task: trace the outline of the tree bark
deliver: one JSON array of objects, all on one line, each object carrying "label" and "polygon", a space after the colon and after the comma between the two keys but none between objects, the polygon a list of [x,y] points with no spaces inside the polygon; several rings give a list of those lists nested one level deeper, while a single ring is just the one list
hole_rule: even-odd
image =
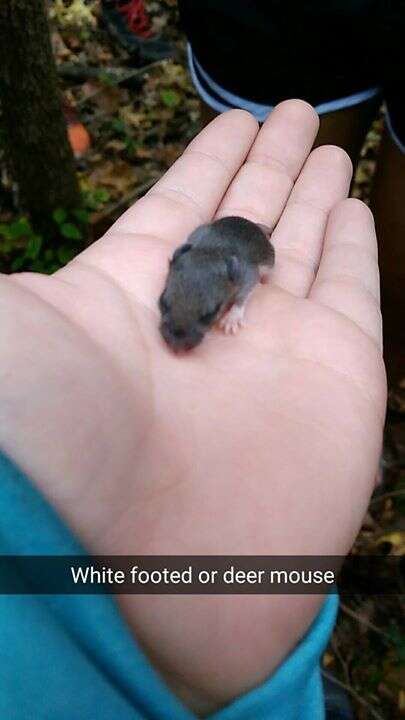
[{"label": "tree bark", "polygon": [[66,208],[79,206],[80,198],[73,155],[67,138],[66,125],[62,109],[57,73],[53,56],[46,13],[45,0],[0,0],[0,97],[6,156],[12,176],[18,187],[20,207],[28,213],[35,228],[43,232],[49,226],[53,209],[60,207]]}]

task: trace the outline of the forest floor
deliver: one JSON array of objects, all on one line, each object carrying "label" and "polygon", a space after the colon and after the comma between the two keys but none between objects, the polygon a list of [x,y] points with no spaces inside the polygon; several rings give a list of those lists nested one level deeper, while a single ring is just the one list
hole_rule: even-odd
[{"label": "forest floor", "polygon": [[[185,51],[185,41],[178,24],[176,0],[151,0],[146,3],[154,32],[173,44],[173,59],[144,61],[123,49],[105,29],[99,0],[49,0],[49,15],[52,41],[63,93],[69,115],[83,124],[88,133],[89,148],[77,163],[81,188],[86,205],[87,242],[91,242],[102,234],[123,211],[150,188],[156,180],[176,159],[201,126],[199,102],[188,75]],[[398,720],[405,717],[405,589],[397,580],[398,595],[356,595],[343,599],[334,637],[322,660],[325,672],[335,677],[349,691],[358,720]],[[390,395],[383,464],[383,478],[372,499],[363,526],[353,549],[354,554],[381,554],[405,556],[405,379]],[[64,247],[63,241],[81,242],[81,230],[73,231],[71,226],[59,248],[43,248],[40,241],[33,240],[25,219],[21,217],[14,185],[2,161],[0,136],[0,270],[7,272],[23,268],[51,272],[68,260],[79,245]],[[383,121],[382,114],[370,129],[355,176],[352,194],[368,202]],[[63,208],[59,214],[63,223]]]}]

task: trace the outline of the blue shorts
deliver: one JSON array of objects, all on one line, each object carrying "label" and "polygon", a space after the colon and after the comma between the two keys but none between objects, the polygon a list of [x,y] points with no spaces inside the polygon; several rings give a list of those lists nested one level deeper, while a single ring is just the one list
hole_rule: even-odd
[{"label": "blue shorts", "polygon": [[405,33],[405,4],[383,3],[378,0],[312,0],[308,2],[269,0],[179,0],[180,16],[189,41],[188,58],[192,80],[201,98],[218,113],[235,107],[249,110],[261,123],[277,102],[292,97],[306,99],[321,114],[347,108],[374,98],[386,101],[387,125],[398,147],[405,153],[405,86],[403,72],[402,46]]}]

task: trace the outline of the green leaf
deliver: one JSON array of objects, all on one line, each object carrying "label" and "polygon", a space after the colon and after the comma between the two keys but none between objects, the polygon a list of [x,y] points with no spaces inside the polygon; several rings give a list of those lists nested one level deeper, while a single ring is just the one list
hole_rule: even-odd
[{"label": "green leaf", "polygon": [[9,226],[5,224],[0,224],[0,236],[4,237],[6,239],[10,239],[10,235]]},{"label": "green leaf", "polygon": [[80,222],[84,224],[88,224],[89,220],[89,213],[85,210],[81,208],[79,208],[72,211],[74,212],[72,213],[76,219]]},{"label": "green leaf", "polygon": [[13,244],[12,242],[9,238],[5,237],[4,238],[0,246],[0,252],[4,255],[8,255],[13,249]]},{"label": "green leaf", "polygon": [[42,264],[40,260],[33,260],[30,262],[29,271],[32,272],[42,272],[43,266],[42,268]]},{"label": "green leaf", "polygon": [[59,270],[59,265],[55,263],[56,264],[52,264],[44,271],[48,274],[52,274]]},{"label": "green leaf", "polygon": [[124,122],[120,119],[114,118],[111,123],[112,127],[115,131],[119,133],[126,134],[127,130],[127,128]]},{"label": "green leaf", "polygon": [[57,257],[59,261],[62,265],[65,265],[77,254],[76,251],[71,248],[64,246],[61,247],[57,249]]},{"label": "green leaf", "polygon": [[161,91],[160,96],[163,104],[170,108],[177,107],[181,102],[181,97],[179,93],[175,90],[171,89],[166,89]]},{"label": "green leaf", "polygon": [[24,265],[26,261],[26,256],[24,255],[20,255],[12,262],[11,266],[11,270],[14,272],[19,271]]},{"label": "green leaf", "polygon": [[104,189],[99,189],[94,192],[94,199],[99,203],[103,203],[107,202],[110,198],[110,194]]},{"label": "green leaf", "polygon": [[113,87],[117,84],[111,74],[102,70],[98,74],[97,78],[100,82],[106,85],[106,86]]},{"label": "green leaf", "polygon": [[30,238],[26,248],[26,257],[32,259],[36,259],[40,252],[42,245],[43,241],[41,236],[33,234]]},{"label": "green leaf", "polygon": [[55,222],[59,225],[61,225],[66,222],[67,216],[67,211],[62,208],[58,208],[54,210],[53,214],[53,218]]},{"label": "green leaf", "polygon": [[72,223],[65,223],[61,225],[60,229],[63,236],[69,239],[79,240],[82,239],[82,235],[81,231],[77,226]]},{"label": "green leaf", "polygon": [[108,201],[110,197],[110,195],[105,189],[101,188],[100,189],[90,190],[83,193],[83,200],[85,207],[91,210],[98,210],[100,205],[101,205]]},{"label": "green leaf", "polygon": [[391,625],[389,629],[388,634],[397,650],[398,658],[400,664],[405,664],[405,635],[401,631],[396,623]]},{"label": "green leaf", "polygon": [[9,225],[9,235],[10,239],[19,239],[25,236],[31,236],[32,232],[31,226],[26,218],[21,218],[14,222]]},{"label": "green leaf", "polygon": [[128,136],[129,137],[125,138],[125,143],[127,150],[129,154],[133,154],[135,152],[136,148],[136,144],[133,139]]}]

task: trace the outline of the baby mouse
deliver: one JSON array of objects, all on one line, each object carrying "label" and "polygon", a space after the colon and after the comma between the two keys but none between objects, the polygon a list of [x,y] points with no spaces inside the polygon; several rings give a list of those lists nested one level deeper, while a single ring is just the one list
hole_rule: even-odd
[{"label": "baby mouse", "polygon": [[208,329],[218,321],[225,333],[235,333],[242,326],[245,306],[248,296],[259,281],[263,283],[268,281],[270,268],[274,265],[275,252],[269,238],[271,233],[269,229],[244,218],[230,216],[201,226],[191,233],[185,244],[176,249],[171,260],[165,288],[159,299],[161,315],[160,331],[165,341],[174,352],[192,349],[200,343]]}]

